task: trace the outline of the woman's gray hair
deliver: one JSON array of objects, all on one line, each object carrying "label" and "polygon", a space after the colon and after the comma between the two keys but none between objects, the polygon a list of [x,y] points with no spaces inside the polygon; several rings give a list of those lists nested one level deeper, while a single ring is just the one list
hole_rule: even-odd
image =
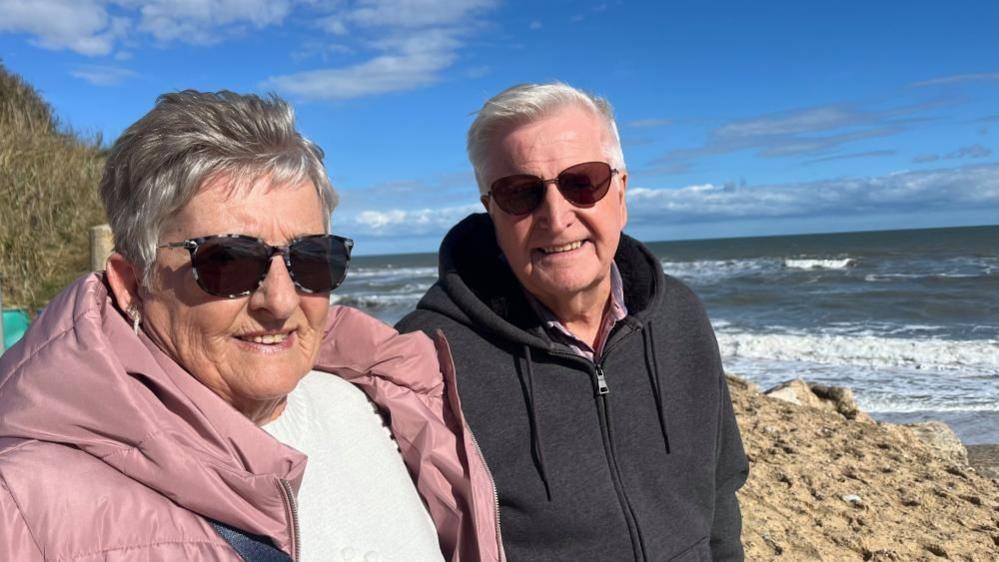
[{"label": "woman's gray hair", "polygon": [[337,195],[331,184],[322,161],[324,154],[321,148],[302,136],[296,129],[293,108],[277,96],[242,95],[227,91],[205,92],[188,90],[160,95],[154,108],[125,131],[111,148],[100,184],[100,191],[110,224],[116,249],[143,272],[142,283],[148,285],[160,235],[167,222],[188,203],[207,182],[224,176],[234,188],[250,184],[268,174],[275,185],[295,185],[307,179],[313,183],[321,200],[325,230],[329,230],[330,215],[337,203]]},{"label": "woman's gray hair", "polygon": [[608,100],[560,82],[542,84],[521,84],[508,88],[485,102],[468,131],[467,150],[481,194],[485,194],[489,189],[485,170],[493,144],[500,136],[519,126],[533,122],[548,116],[565,107],[574,106],[590,111],[604,120],[609,134],[610,143],[605,149],[609,164],[616,169],[625,170],[625,163],[612,107]]}]

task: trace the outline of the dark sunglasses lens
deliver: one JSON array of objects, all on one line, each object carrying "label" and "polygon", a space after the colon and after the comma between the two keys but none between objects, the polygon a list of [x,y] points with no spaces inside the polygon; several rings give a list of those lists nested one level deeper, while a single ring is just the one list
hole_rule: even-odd
[{"label": "dark sunglasses lens", "polygon": [[198,246],[193,258],[192,263],[198,276],[199,285],[208,293],[218,296],[232,296],[254,290],[266,273],[269,263],[269,254],[267,248],[258,241],[248,239],[220,237],[208,240]]},{"label": "dark sunglasses lens", "polygon": [[343,239],[328,235],[321,235],[304,238],[295,242],[290,248],[291,274],[300,286],[312,292],[328,292],[333,290],[344,280],[349,259],[349,248]]},{"label": "dark sunglasses lens", "polygon": [[532,212],[542,201],[544,194],[544,186],[538,177],[527,175],[516,175],[502,178],[493,183],[491,190],[492,195],[495,199],[498,206],[508,213],[518,215]]},{"label": "dark sunglasses lens", "polygon": [[558,175],[559,190],[566,199],[577,205],[592,205],[599,201],[605,196],[609,189],[612,172],[608,164],[601,162],[591,162],[571,166]]}]

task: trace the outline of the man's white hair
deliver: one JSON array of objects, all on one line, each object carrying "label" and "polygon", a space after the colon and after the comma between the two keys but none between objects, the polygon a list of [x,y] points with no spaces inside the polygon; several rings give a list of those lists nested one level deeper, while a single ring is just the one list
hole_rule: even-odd
[{"label": "man's white hair", "polygon": [[481,195],[489,191],[485,168],[494,143],[498,136],[505,134],[514,128],[545,118],[566,107],[579,107],[601,117],[606,124],[609,142],[605,149],[608,162],[614,169],[625,170],[625,163],[612,107],[607,100],[560,82],[542,84],[521,84],[508,88],[485,102],[468,131],[467,150]]}]

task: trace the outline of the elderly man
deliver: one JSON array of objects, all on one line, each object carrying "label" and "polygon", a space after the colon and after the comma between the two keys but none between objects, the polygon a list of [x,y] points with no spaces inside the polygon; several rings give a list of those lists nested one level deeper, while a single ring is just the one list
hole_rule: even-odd
[{"label": "elderly man", "polygon": [[748,470],[712,329],[700,302],[685,285],[663,274],[659,259],[637,241],[625,235],[627,173],[610,104],[605,101],[561,83],[513,86],[486,102],[468,132],[468,149],[487,214],[470,215],[449,232],[440,249],[440,279],[398,327],[402,330],[443,331],[452,346],[462,409],[495,480],[503,545],[510,560],[741,560],[741,517],[735,493],[747,477]]}]

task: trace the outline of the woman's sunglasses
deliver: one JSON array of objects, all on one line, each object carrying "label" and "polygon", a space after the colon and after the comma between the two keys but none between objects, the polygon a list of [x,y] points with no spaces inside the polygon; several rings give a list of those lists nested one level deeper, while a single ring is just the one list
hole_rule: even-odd
[{"label": "woman's sunglasses", "polygon": [[618,170],[603,162],[587,162],[574,165],[562,171],[555,179],[544,179],[533,175],[521,174],[503,177],[493,182],[487,195],[491,197],[502,210],[513,215],[522,215],[533,212],[544,200],[547,183],[554,183],[564,198],[574,205],[584,207],[593,205],[602,199],[608,192],[612,177]]},{"label": "woman's sunglasses", "polygon": [[262,284],[269,270],[273,256],[281,255],[296,287],[307,293],[320,293],[332,291],[341,284],[346,275],[353,244],[353,240],[333,235],[311,235],[294,240],[286,246],[272,246],[257,238],[236,234],[225,234],[195,238],[158,246],[158,248],[184,248],[190,252],[193,273],[197,283],[205,292],[218,297],[234,298],[250,294]]}]

